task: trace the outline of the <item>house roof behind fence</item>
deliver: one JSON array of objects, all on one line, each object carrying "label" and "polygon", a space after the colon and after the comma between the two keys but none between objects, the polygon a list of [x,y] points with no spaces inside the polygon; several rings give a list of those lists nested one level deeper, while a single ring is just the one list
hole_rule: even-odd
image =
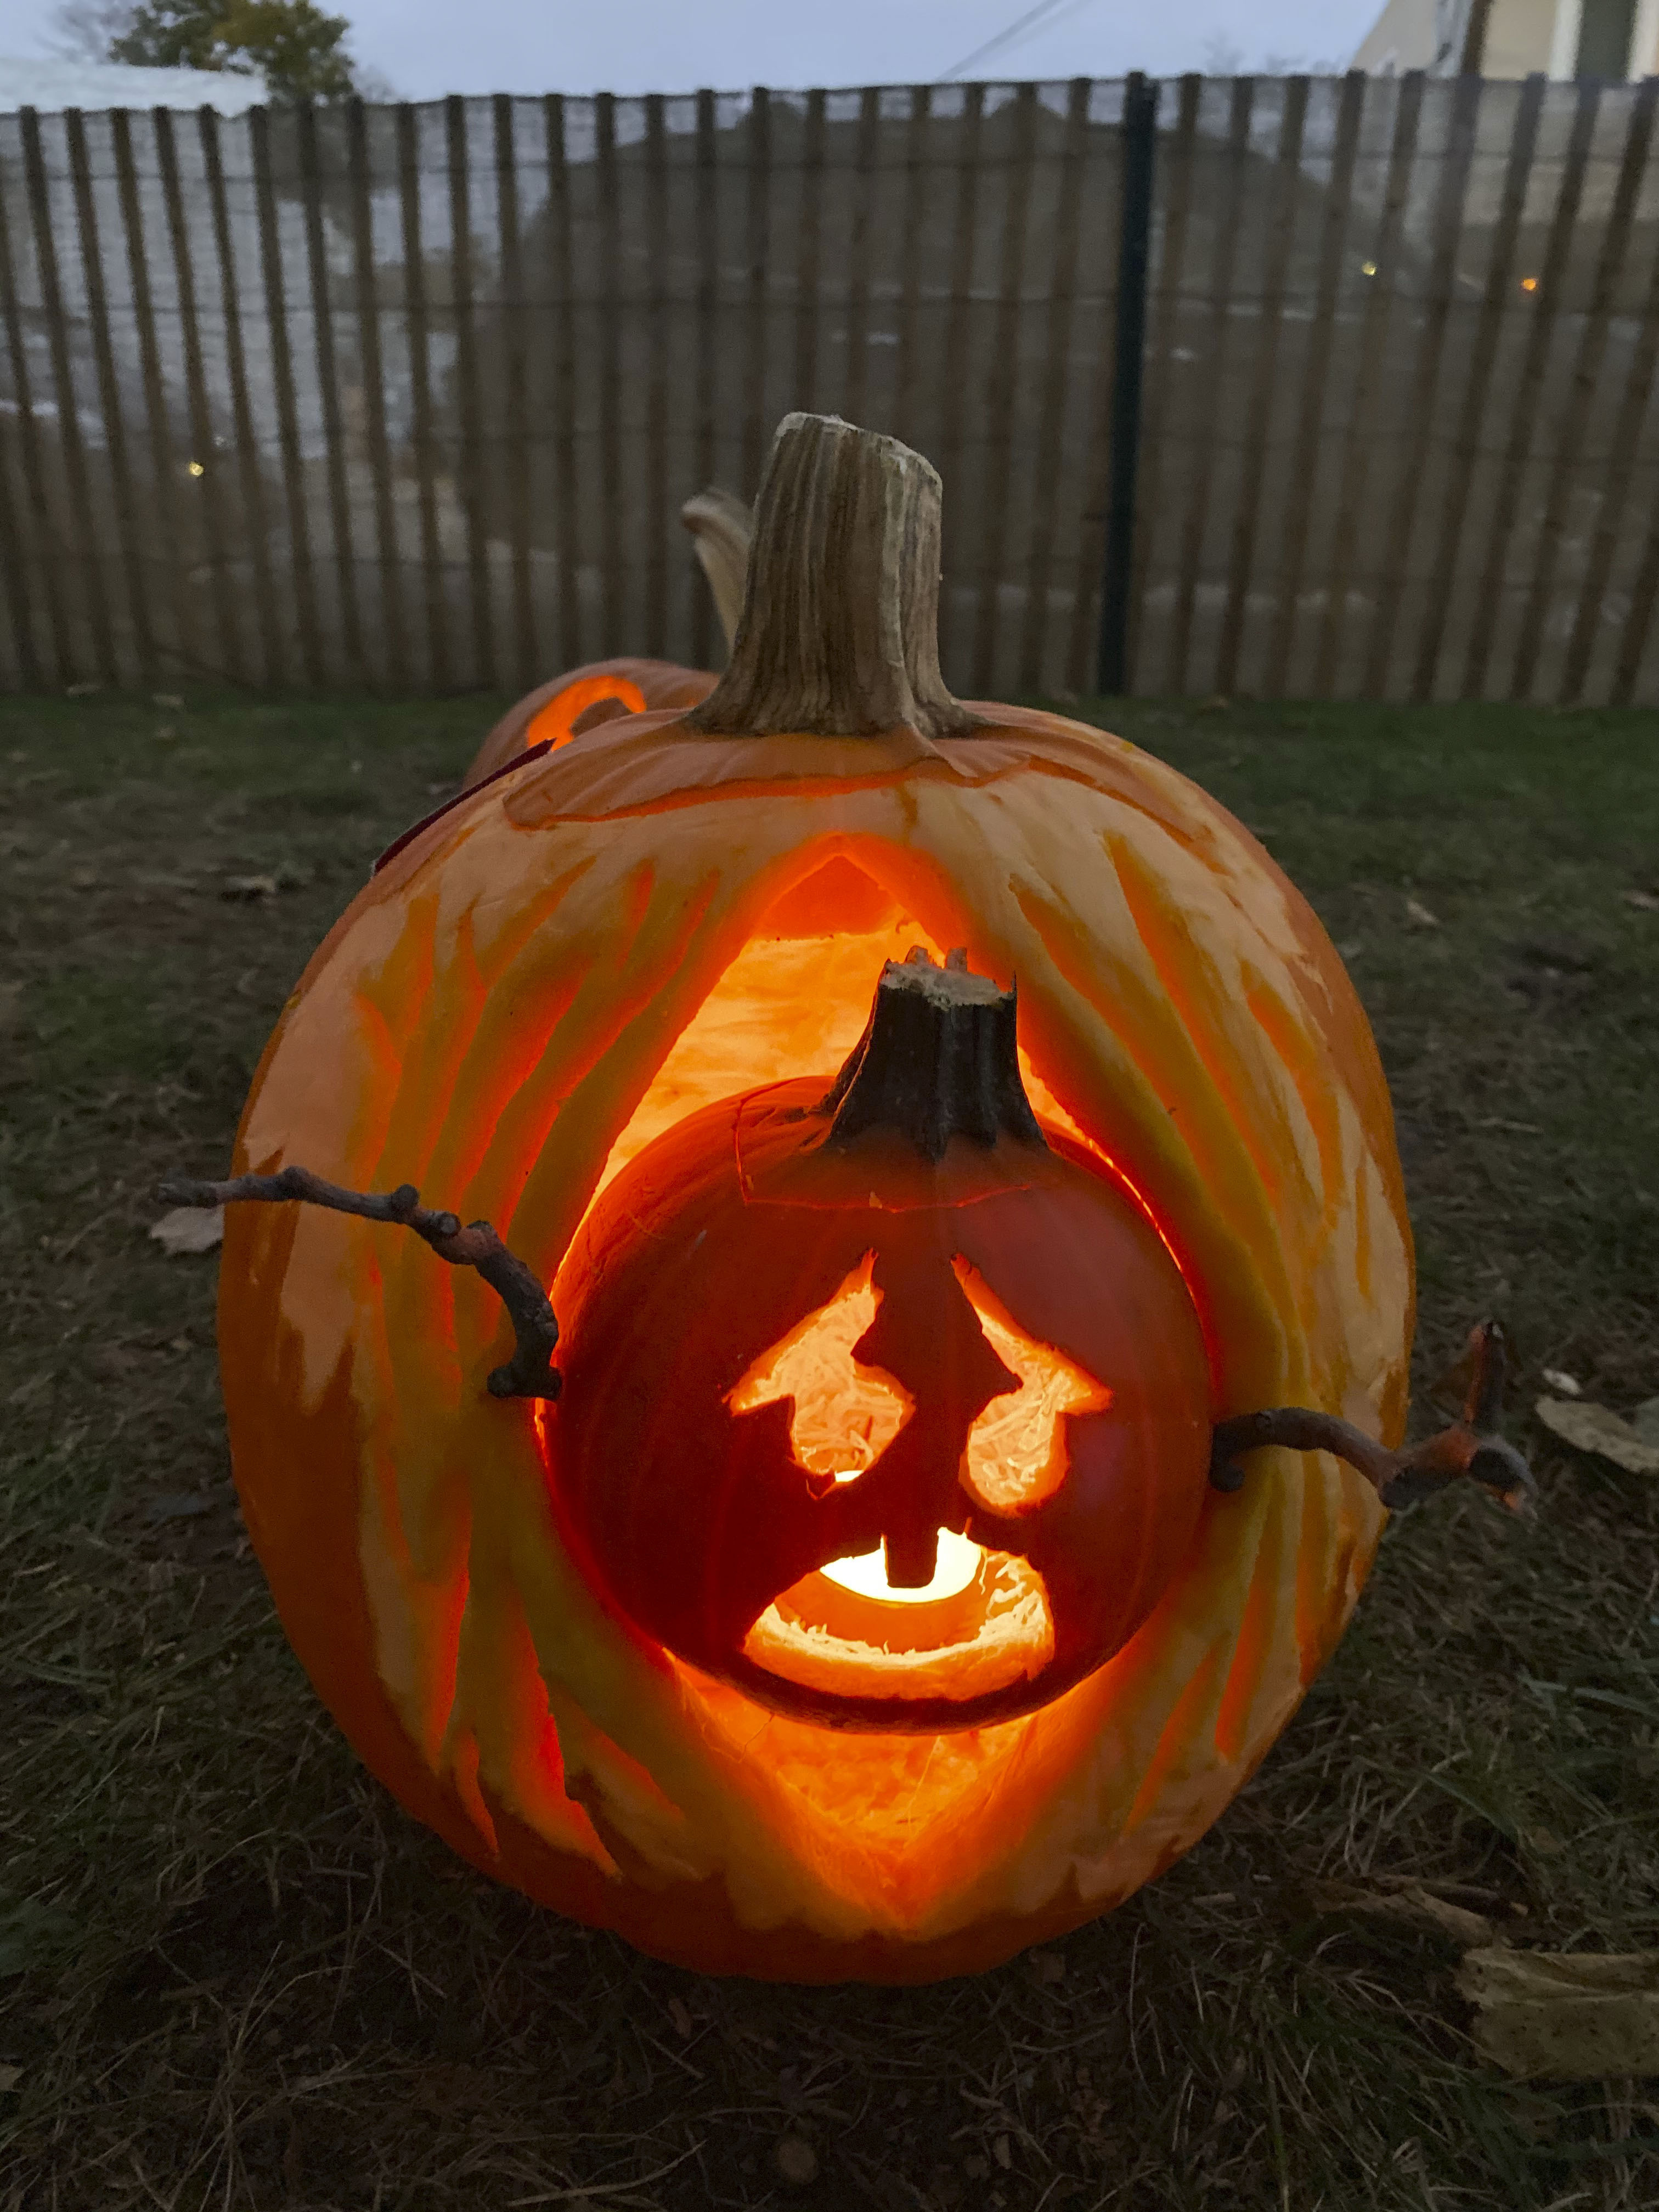
[{"label": "house roof behind fence", "polygon": [[44,58],[0,58],[0,112],[14,112],[27,106],[42,111],[171,108],[191,111],[208,105],[225,115],[237,115],[266,100],[263,78],[254,75],[177,68],[149,68]]}]

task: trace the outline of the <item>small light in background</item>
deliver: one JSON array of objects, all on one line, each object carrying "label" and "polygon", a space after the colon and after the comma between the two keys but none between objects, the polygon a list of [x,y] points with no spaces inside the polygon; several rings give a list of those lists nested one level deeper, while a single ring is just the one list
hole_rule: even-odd
[{"label": "small light in background", "polygon": [[1520,280],[1522,290],[1529,293],[1535,292],[1539,287],[1539,278],[1534,276],[1528,276]]},{"label": "small light in background", "polygon": [[192,477],[202,477],[205,472],[205,465],[198,460],[191,459],[188,464],[188,471]]},{"label": "small light in background", "polygon": [[1368,260],[1362,264],[1362,273],[1368,277],[1374,277],[1377,272],[1377,264],[1375,261]]}]

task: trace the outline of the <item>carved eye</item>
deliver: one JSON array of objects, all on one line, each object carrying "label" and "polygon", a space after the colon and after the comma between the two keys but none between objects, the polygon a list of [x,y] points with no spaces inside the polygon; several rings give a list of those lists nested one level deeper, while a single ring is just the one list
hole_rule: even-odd
[{"label": "carved eye", "polygon": [[994,1398],[976,1419],[969,1434],[965,1458],[965,1478],[971,1492],[992,1511],[1006,1514],[1032,1510],[1058,1491],[1069,1468],[1066,1417],[1108,1410],[1113,1393],[1060,1352],[1027,1336],[969,1261],[957,1255],[952,1267],[991,1346],[1007,1368],[1019,1377],[1019,1389]]},{"label": "carved eye", "polygon": [[732,1413],[744,1413],[775,1401],[793,1400],[789,1440],[793,1458],[809,1474],[839,1484],[854,1480],[881,1456],[910,1418],[914,1401],[893,1376],[854,1359],[854,1347],[872,1325],[882,1297],[872,1281],[876,1255],[872,1249],[825,1304],[814,1310],[755,1362],[727,1397]]}]

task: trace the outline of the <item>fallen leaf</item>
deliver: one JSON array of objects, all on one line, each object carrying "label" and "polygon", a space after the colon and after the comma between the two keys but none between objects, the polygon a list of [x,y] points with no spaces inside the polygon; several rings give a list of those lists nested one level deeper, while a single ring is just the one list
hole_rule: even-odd
[{"label": "fallen leaf", "polygon": [[179,709],[183,708],[185,701],[182,696],[167,693],[156,693],[152,696],[153,703],[164,708]]},{"label": "fallen leaf", "polygon": [[693,2023],[688,2010],[682,2000],[677,1996],[670,1996],[666,2008],[672,2025],[682,2039],[690,2039],[693,2033]]},{"label": "fallen leaf", "polygon": [[814,2148],[803,2136],[787,2133],[778,2141],[774,2152],[774,2163],[781,2179],[788,2185],[799,2188],[810,2185],[818,2176],[819,2162]]},{"label": "fallen leaf", "polygon": [[1632,1424],[1594,1401],[1543,1398],[1535,1402],[1535,1415],[1548,1430],[1578,1450],[1606,1459],[1632,1475],[1659,1476],[1659,1443],[1647,1442]]},{"label": "fallen leaf", "polygon": [[1012,2159],[1010,2138],[1006,2135],[1000,2135],[994,2141],[993,2146],[993,2154],[998,2165],[1005,2171],[1012,2171]]},{"label": "fallen leaf", "polygon": [[1634,1408],[1630,1418],[1630,1425],[1642,1442],[1659,1447],[1659,1396],[1655,1396],[1642,1402]]},{"label": "fallen leaf", "polygon": [[101,687],[97,682],[83,682],[66,686],[65,696],[70,698],[82,698],[97,694]]},{"label": "fallen leaf", "polygon": [[1478,2008],[1474,2033],[1477,2048],[1511,2075],[1524,2079],[1590,2080],[1659,2075],[1659,1952],[1613,1954],[1553,1954],[1500,1948],[1469,1951],[1458,1972],[1459,1991]]},{"label": "fallen leaf", "polygon": [[251,902],[272,899],[277,896],[281,887],[276,875],[257,874],[228,878],[221,888],[221,896],[228,901]]},{"label": "fallen leaf", "polygon": [[1408,1884],[1384,1893],[1342,1882],[1319,1881],[1309,1884],[1309,1897],[1315,1911],[1321,1913],[1348,1912],[1441,1935],[1464,1950],[1492,1943],[1492,1925],[1485,1917],[1437,1896],[1420,1884]]},{"label": "fallen leaf", "polygon": [[1659,912],[1659,893],[1638,889],[1626,891],[1624,895],[1626,903],[1638,911],[1650,912]]},{"label": "fallen leaf", "polygon": [[0,2064],[0,2094],[16,2089],[23,2077],[23,2069],[15,2064]]},{"label": "fallen leaf", "polygon": [[219,1247],[224,1234],[224,1208],[182,1206],[172,1210],[151,1225],[148,1235],[173,1256],[205,1253]]},{"label": "fallen leaf", "polygon": [[1547,1368],[1542,1370],[1542,1378],[1551,1389],[1560,1395],[1575,1399],[1582,1396],[1582,1386],[1574,1377],[1563,1370]]},{"label": "fallen leaf", "polygon": [[1415,928],[1438,928],[1441,925],[1438,917],[1414,897],[1408,897],[1406,902],[1405,909],[1407,926]]}]

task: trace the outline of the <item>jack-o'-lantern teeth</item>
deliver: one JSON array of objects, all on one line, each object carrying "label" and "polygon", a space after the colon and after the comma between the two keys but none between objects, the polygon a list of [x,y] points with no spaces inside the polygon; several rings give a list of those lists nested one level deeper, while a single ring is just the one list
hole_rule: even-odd
[{"label": "jack-o'-lantern teeth", "polygon": [[[731,1410],[740,1414],[775,1401],[791,1401],[790,1445],[795,1462],[822,1488],[848,1485],[875,1465],[909,1421],[915,1408],[912,1395],[895,1376],[856,1359],[854,1349],[873,1325],[884,1294],[872,1282],[876,1256],[872,1250],[833,1295],[757,1360],[727,1397]],[[961,1474],[975,1500],[994,1512],[1007,1515],[1032,1510],[1058,1490],[1068,1469],[1065,1417],[1107,1410],[1112,1392],[1056,1349],[1030,1337],[970,1263],[957,1255],[951,1267],[988,1344],[1017,1382],[1014,1388],[992,1398],[969,1429]]]}]

